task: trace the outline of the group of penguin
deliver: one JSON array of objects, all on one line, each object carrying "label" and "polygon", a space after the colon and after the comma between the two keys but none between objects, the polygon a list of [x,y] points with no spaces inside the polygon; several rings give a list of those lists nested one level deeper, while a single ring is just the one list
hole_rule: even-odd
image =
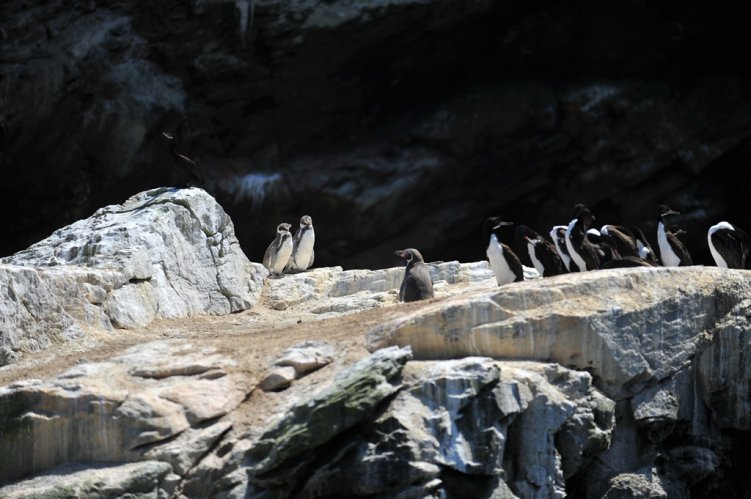
[{"label": "group of penguin", "polygon": [[[657,239],[659,250],[659,258],[640,228],[605,224],[600,230],[590,227],[596,218],[586,206],[579,204],[574,207],[574,216],[568,225],[555,226],[550,232],[551,242],[545,239],[527,226],[519,225],[514,232],[516,238],[524,252],[523,257],[529,260],[543,278],[569,272],[626,267],[651,266],[684,266],[693,265],[690,253],[678,237],[684,231],[668,229],[667,216],[680,214],[664,204],[657,207]],[[734,225],[724,221],[710,227],[707,235],[709,248],[717,266],[723,268],[745,268],[751,247],[751,239],[745,231]],[[484,227],[490,239],[486,254],[499,285],[523,280],[522,264],[518,256],[501,238],[501,227],[512,224],[497,217],[487,218]]]},{"label": "group of penguin", "polygon": [[294,236],[290,233],[291,223],[280,223],[277,227],[276,236],[267,249],[264,255],[263,264],[271,274],[294,273],[302,272],[308,269],[313,265],[315,236],[312,219],[308,214],[301,217],[299,226]]},{"label": "group of penguin", "polygon": [[[553,226],[549,241],[528,226],[520,225],[515,228],[514,235],[523,258],[533,266],[543,278],[570,272],[627,267],[672,266],[692,266],[690,253],[678,237],[683,231],[669,228],[666,217],[679,213],[664,205],[657,207],[657,236],[659,258],[640,228],[615,225],[603,225],[599,230],[591,227],[596,218],[585,205],[578,204],[568,225]],[[290,232],[291,225],[287,223],[278,224],[276,237],[265,253],[263,264],[273,274],[302,272],[313,265],[315,236],[311,217],[306,215],[301,218],[299,227],[293,238]],[[524,280],[523,266],[519,257],[503,239],[504,227],[514,224],[499,217],[488,217],[482,226],[489,239],[486,254],[498,285]],[[747,233],[736,225],[723,221],[709,228],[707,238],[712,256],[718,267],[745,269],[751,250],[751,239]],[[420,252],[412,247],[394,252],[406,261],[405,273],[399,291],[399,301],[408,302],[432,298],[434,294],[431,276]]]}]

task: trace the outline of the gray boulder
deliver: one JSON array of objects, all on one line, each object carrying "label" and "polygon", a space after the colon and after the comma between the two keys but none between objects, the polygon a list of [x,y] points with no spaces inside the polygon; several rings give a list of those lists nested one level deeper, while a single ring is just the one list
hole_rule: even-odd
[{"label": "gray boulder", "polygon": [[259,264],[251,263],[240,249],[231,220],[214,199],[201,189],[169,189],[163,188],[137,194],[121,205],[108,206],[97,211],[90,217],[55,231],[51,236],[12,256],[2,259],[0,266],[0,289],[7,298],[1,308],[3,364],[15,358],[19,352],[37,350],[48,345],[51,339],[79,335],[81,326],[91,326],[104,329],[144,327],[157,318],[174,318],[197,314],[225,314],[250,308],[259,298],[267,271]]}]

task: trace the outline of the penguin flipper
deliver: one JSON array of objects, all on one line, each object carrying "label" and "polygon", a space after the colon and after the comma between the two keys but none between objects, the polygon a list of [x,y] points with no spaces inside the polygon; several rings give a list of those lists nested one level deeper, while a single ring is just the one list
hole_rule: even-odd
[{"label": "penguin flipper", "polygon": [[267,249],[264,255],[263,259],[263,263],[264,267],[270,270],[272,267],[272,257],[275,252],[274,249],[274,242],[272,242]]},{"label": "penguin flipper", "polygon": [[514,274],[515,278],[513,282],[519,282],[524,280],[524,275],[523,268],[521,262],[516,254],[515,254],[508,246],[504,247],[504,252],[507,253],[507,260],[509,267]]},{"label": "penguin flipper", "polygon": [[666,235],[667,239],[676,255],[680,260],[679,266],[689,266],[693,265],[691,257],[687,249],[683,243],[673,234],[669,232]]}]

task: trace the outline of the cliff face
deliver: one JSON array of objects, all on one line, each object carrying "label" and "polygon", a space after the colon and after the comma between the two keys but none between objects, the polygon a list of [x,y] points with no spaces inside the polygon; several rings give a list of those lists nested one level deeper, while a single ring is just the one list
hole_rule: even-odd
[{"label": "cliff face", "polygon": [[[209,498],[244,497],[639,497],[737,497],[747,486],[745,450],[751,429],[750,394],[751,283],[748,271],[698,267],[613,269],[539,279],[529,268],[525,281],[498,287],[486,263],[430,262],[436,299],[397,305],[396,293],[404,268],[369,271],[326,267],[256,282],[259,275],[232,242],[231,222],[211,198],[197,189],[146,192],[63,229],[0,266],[3,361],[0,378],[9,381],[0,390],[0,484],[0,498],[118,496]],[[143,317],[144,303],[154,304],[147,326],[119,323],[112,317]],[[229,296],[245,296],[250,310],[229,315]],[[207,302],[196,301],[195,290],[213,281]],[[58,369],[44,369],[43,354],[56,353]],[[225,271],[234,274],[235,294],[227,294]],[[95,241],[87,251],[72,251],[79,241]],[[132,246],[120,245],[124,225]],[[138,269],[136,282],[121,277]],[[180,260],[194,272],[180,274]],[[220,232],[225,246],[211,244]],[[90,345],[115,344],[102,351]],[[168,260],[171,251],[183,259]]]},{"label": "cliff face", "polygon": [[405,245],[420,247],[429,258],[473,260],[482,258],[479,219],[500,212],[540,229],[568,220],[574,202],[587,202],[603,222],[639,223],[650,234],[654,205],[666,201],[687,214],[681,221],[698,262],[709,261],[704,238],[706,227],[724,217],[749,228],[751,221],[740,208],[747,177],[728,174],[749,160],[751,94],[738,69],[745,63],[739,14],[704,4],[565,2],[467,2],[398,0],[382,3],[341,0],[327,3],[242,0],[191,2],[53,1],[4,2],[0,62],[0,208],[11,220],[0,250],[8,255],[49,234],[52,230],[145,188],[180,183],[160,131],[175,132],[182,152],[200,160],[209,182],[207,187],[235,220],[241,244],[251,258],[259,260],[279,221],[295,222],[306,212],[320,225],[318,258],[321,264],[366,267],[391,265],[385,254]]}]

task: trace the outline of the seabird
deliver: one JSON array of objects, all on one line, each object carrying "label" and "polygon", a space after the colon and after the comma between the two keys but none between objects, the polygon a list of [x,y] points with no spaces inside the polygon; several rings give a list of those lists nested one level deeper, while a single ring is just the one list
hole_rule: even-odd
[{"label": "seabird", "polygon": [[554,245],[545,239],[535,231],[524,225],[518,225],[515,231],[515,236],[526,248],[526,252],[532,264],[538,271],[542,277],[546,277],[561,274],[566,272],[564,265],[559,256]]},{"label": "seabird", "polygon": [[552,228],[549,234],[551,239],[560,258],[565,267],[566,271],[571,272],[575,272],[579,271],[578,267],[572,260],[568,252],[566,245],[565,238],[567,226],[563,225],[557,225]]},{"label": "seabird", "polygon": [[263,264],[272,274],[281,274],[287,264],[292,253],[293,246],[291,233],[289,231],[291,224],[287,223],[280,223],[277,228],[276,237],[269,246],[266,251],[263,260]]},{"label": "seabird", "polygon": [[746,268],[746,261],[751,250],[751,239],[745,231],[727,221],[723,221],[709,228],[708,235],[708,243],[712,256],[718,267],[725,268],[743,269]]},{"label": "seabird", "polygon": [[632,232],[634,235],[637,246],[638,256],[643,259],[654,265],[659,265],[659,261],[656,254],[648,240],[639,226],[632,226]]},{"label": "seabird", "polygon": [[293,249],[285,270],[286,272],[291,273],[301,272],[308,269],[312,266],[314,259],[314,250],[315,234],[312,222],[312,217],[305,215],[300,219],[300,224],[293,238]]},{"label": "seabird", "polygon": [[416,249],[412,248],[395,251],[395,254],[403,258],[407,261],[404,277],[400,287],[399,300],[405,302],[409,302],[432,298],[434,297],[432,281],[428,268],[420,252]]},{"label": "seabird", "polygon": [[497,284],[501,285],[513,282],[523,281],[524,279],[522,264],[517,256],[508,245],[500,242],[499,235],[501,227],[512,225],[514,223],[502,221],[500,217],[491,217],[485,220],[484,227],[486,234],[489,234],[489,242],[486,252],[491,268],[496,278]]},{"label": "seabird", "polygon": [[599,268],[599,260],[596,249],[587,238],[587,232],[591,223],[596,219],[589,209],[584,205],[578,204],[575,207],[574,217],[569,224],[566,231],[566,246],[569,254],[580,270],[595,270]]},{"label": "seabird", "polygon": [[679,214],[679,212],[673,210],[666,205],[659,205],[657,209],[658,220],[657,225],[657,238],[660,251],[660,258],[664,266],[688,266],[693,264],[689,253],[684,244],[670,231],[666,228],[665,217],[674,214]]},{"label": "seabird", "polygon": [[176,142],[174,136],[170,133],[166,132],[162,132],[162,135],[171,142],[171,151],[174,161],[174,163],[181,172],[188,187],[205,184],[205,180],[201,173],[199,166],[190,158],[176,151]]},{"label": "seabird", "polygon": [[631,230],[623,226],[613,225],[607,224],[609,225],[603,225],[600,231],[601,236],[614,248],[621,257],[630,256],[640,256],[636,239]]}]

